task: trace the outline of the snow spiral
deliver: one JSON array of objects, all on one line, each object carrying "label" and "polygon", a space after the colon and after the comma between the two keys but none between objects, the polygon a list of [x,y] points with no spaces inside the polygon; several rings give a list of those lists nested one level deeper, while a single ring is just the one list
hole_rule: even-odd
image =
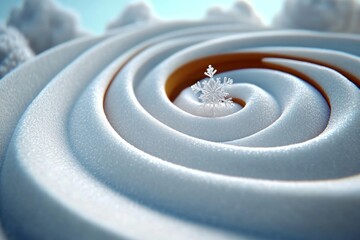
[{"label": "snow spiral", "polygon": [[[360,40],[358,36],[295,31],[256,31],[250,28],[225,24],[211,25],[204,23],[168,23],[133,29],[128,27],[101,37],[75,41],[50,51],[6,77],[0,84],[1,93],[17,88],[5,97],[1,94],[1,112],[8,112],[1,122],[1,156],[4,160],[1,172],[2,220],[7,232],[19,238],[27,236],[37,239],[70,239],[74,238],[99,239],[134,238],[172,239],[270,238],[357,239],[360,235],[358,225],[360,221],[360,113],[359,70]],[[211,63],[223,74],[235,80],[229,95],[243,106],[223,117],[209,118],[197,116],[194,97],[187,93],[191,85],[202,78],[204,70]],[[27,80],[31,88],[22,85]],[[45,61],[49,67],[42,67]]]}]

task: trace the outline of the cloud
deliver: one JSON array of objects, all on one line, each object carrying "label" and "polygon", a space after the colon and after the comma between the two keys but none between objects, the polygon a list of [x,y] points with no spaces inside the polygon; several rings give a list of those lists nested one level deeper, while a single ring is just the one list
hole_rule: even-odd
[{"label": "cloud", "polygon": [[323,31],[346,32],[360,32],[360,4],[354,0],[286,0],[282,9],[278,15],[274,19],[273,26],[283,28],[307,29],[312,30]]},{"label": "cloud", "polygon": [[29,47],[24,37],[15,29],[11,27],[5,27],[2,25],[0,25],[0,79],[15,68],[23,63],[33,57],[33,53]]},{"label": "cloud", "polygon": [[218,6],[213,7],[211,8],[207,11],[205,19],[208,20],[213,21],[236,22],[247,23],[257,25],[261,25],[263,24],[261,19],[252,6],[249,1],[243,0],[237,0],[234,4],[230,9],[225,10]]},{"label": "cloud", "polygon": [[141,23],[155,21],[157,20],[150,6],[141,0],[140,2],[129,4],[115,20],[108,25],[107,29],[112,29],[131,24],[136,23]]},{"label": "cloud", "polygon": [[27,38],[32,49],[37,53],[38,53],[64,42],[78,37],[84,35],[84,34],[79,28],[78,22],[75,14],[57,4],[52,0],[25,0],[22,6],[14,9],[12,11],[7,22],[8,25],[15,27]]}]

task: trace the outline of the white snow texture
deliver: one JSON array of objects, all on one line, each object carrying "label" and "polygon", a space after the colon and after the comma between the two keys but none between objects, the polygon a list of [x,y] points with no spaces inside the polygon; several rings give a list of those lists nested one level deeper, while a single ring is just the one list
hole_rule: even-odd
[{"label": "white snow texture", "polygon": [[320,31],[345,32],[360,33],[360,4],[354,0],[286,0],[280,13],[274,18],[273,25],[276,27],[285,28],[306,29]]},{"label": "white snow texture", "polygon": [[142,23],[156,21],[156,18],[150,6],[146,3],[142,1],[136,3],[130,4],[126,7],[116,19],[110,23],[109,24],[107,28],[112,29],[131,24],[136,23]]},{"label": "white snow texture", "polygon": [[15,29],[11,27],[5,27],[0,24],[0,79],[4,77],[8,73],[21,64],[29,59],[33,56],[33,52],[32,52],[23,36]]},{"label": "white snow texture", "polygon": [[35,53],[39,53],[59,44],[83,35],[85,34],[80,30],[77,19],[75,14],[60,6],[54,0],[25,0],[22,6],[19,7],[12,10],[8,20],[8,25],[16,27],[28,40],[31,47]]}]

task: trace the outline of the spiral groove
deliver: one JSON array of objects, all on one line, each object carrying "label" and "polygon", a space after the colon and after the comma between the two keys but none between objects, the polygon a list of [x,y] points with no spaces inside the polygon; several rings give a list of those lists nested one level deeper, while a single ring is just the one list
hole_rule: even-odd
[{"label": "spiral groove", "polygon": [[[1,124],[4,130],[1,135],[1,155],[4,160],[1,172],[2,217],[6,231],[19,238],[26,236],[36,239],[71,239],[75,236],[90,239],[142,238],[167,239],[170,233],[173,239],[272,238],[357,239],[360,235],[360,115],[360,47],[360,40],[357,36],[296,31],[275,31],[254,29],[242,26],[179,22],[166,24],[156,24],[135,29],[125,28],[102,37],[81,40],[64,45],[45,54],[6,77],[0,84],[1,94],[17,87],[28,74],[31,87],[9,93],[11,97],[20,97],[16,104],[11,105],[11,99],[3,97],[0,111],[10,113]],[[191,93],[190,86],[204,77],[203,72],[210,63],[219,70],[219,77],[230,77],[235,80],[229,92],[236,106],[215,118],[201,116],[199,100]],[[51,63],[47,69],[42,68],[45,62]]]}]

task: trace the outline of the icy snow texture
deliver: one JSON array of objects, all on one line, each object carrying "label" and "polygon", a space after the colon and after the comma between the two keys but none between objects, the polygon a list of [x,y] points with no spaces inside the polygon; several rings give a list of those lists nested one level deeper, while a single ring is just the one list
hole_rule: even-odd
[{"label": "icy snow texture", "polygon": [[209,65],[206,72],[203,73],[210,78],[202,81],[199,81],[191,86],[193,93],[199,95],[198,99],[200,99],[203,105],[203,110],[207,112],[212,114],[213,117],[217,116],[217,110],[220,109],[229,108],[234,105],[232,99],[227,97],[230,94],[226,91],[232,85],[233,81],[231,78],[224,77],[223,81],[219,78],[214,76],[217,70],[210,65]]},{"label": "icy snow texture", "polygon": [[273,25],[276,27],[284,28],[305,29],[321,31],[347,32],[360,33],[360,5],[358,1],[352,0],[286,0],[280,13],[274,18]]},{"label": "icy snow texture", "polygon": [[79,27],[77,18],[75,14],[64,8],[52,0],[25,0],[22,6],[13,9],[9,17],[7,24],[15,27],[26,37],[29,42],[29,44],[35,53],[39,53],[59,44],[84,35],[85,34]]},{"label": "icy snow texture", "polygon": [[33,57],[33,53],[23,36],[15,29],[11,27],[5,27],[0,24],[0,79],[15,68],[23,63]]},{"label": "icy snow texture", "polygon": [[128,5],[117,18],[108,25],[108,29],[112,29],[131,24],[135,24],[145,23],[149,22],[156,21],[156,19],[152,10],[150,7],[147,3],[143,1],[139,1],[139,2],[131,4]]},{"label": "icy snow texture", "polygon": [[[178,22],[134,28],[100,38],[81,39],[52,49],[0,81],[0,113],[6,112],[0,119],[0,153],[2,165],[0,177],[1,215],[6,230],[17,239],[170,239],[234,239],[359,239],[360,203],[360,113],[360,89],[354,84],[360,77],[360,39],[356,36],[290,31],[252,32],[236,24],[182,23]],[[225,53],[232,54],[240,52],[283,54],[285,57],[266,57],[263,61],[266,66],[278,65],[280,69],[291,69],[315,80],[311,84],[288,72],[264,68],[236,69],[218,75],[235,79],[229,97],[244,99],[245,107],[224,117],[214,118],[199,117],[189,109],[187,113],[170,101],[164,90],[168,78],[176,69],[196,59]],[[185,93],[178,96],[185,105],[191,105]],[[218,63],[208,61],[219,69],[223,66],[220,58]],[[319,85],[323,92],[318,91],[313,85]],[[339,71],[351,73],[347,77]]]},{"label": "icy snow texture", "polygon": [[251,3],[246,0],[237,0],[234,4],[233,6],[226,10],[225,10],[219,6],[216,6],[211,8],[207,11],[205,19],[208,20],[212,21],[229,22],[233,22],[246,23],[256,25],[262,25],[262,22],[259,16],[256,12],[254,8],[252,7]]}]

